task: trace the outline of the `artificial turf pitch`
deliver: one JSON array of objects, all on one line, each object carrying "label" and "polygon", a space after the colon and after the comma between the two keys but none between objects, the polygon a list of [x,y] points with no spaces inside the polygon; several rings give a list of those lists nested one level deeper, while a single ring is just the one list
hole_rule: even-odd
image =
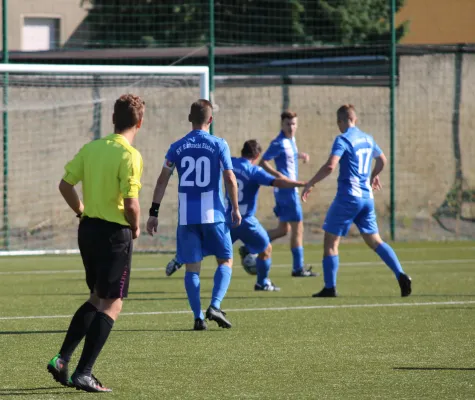
[{"label": "artificial turf pitch", "polygon": [[[222,305],[234,327],[225,331],[210,321],[208,331],[194,332],[183,284],[183,269],[167,279],[163,270],[170,256],[135,254],[128,299],[109,339],[94,368],[94,373],[114,393],[97,395],[120,399],[440,399],[475,399],[475,244],[471,242],[445,243],[399,243],[394,246],[406,271],[413,279],[413,294],[408,298],[401,298],[396,280],[388,268],[381,263],[376,255],[362,245],[342,243],[338,284],[339,298],[330,299],[311,298],[311,294],[323,288],[322,275],[315,278],[291,278],[290,253],[285,246],[275,246],[271,278],[282,290],[276,293],[253,292],[254,278],[245,273],[237,259],[230,288]],[[25,399],[73,399],[91,395],[60,386],[47,373],[46,364],[59,349],[72,314],[88,296],[79,256],[43,256],[39,257],[0,257],[0,398]],[[214,260],[207,258],[201,276],[202,308],[208,307],[213,282]],[[306,261],[321,273],[321,246],[306,246]],[[72,370],[79,355],[80,347],[71,361]]]}]

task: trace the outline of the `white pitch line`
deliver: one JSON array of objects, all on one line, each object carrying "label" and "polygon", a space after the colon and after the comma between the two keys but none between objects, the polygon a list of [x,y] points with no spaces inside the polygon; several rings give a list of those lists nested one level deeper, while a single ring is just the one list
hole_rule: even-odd
[{"label": "white pitch line", "polygon": [[[8,271],[0,272],[0,275],[44,275],[65,274],[84,273],[84,269],[73,269],[69,270],[43,270],[21,271]],[[424,264],[428,263],[433,264],[458,264],[475,263],[475,259],[455,259],[450,260],[409,260],[400,262],[404,265]],[[340,263],[340,266],[370,266],[383,265],[383,261],[364,261],[362,262],[346,262]],[[132,272],[163,271],[165,267],[132,267]],[[286,268],[292,265],[290,264],[273,264],[271,268]],[[216,266],[203,266],[201,270],[214,270]]]},{"label": "white pitch line", "polygon": [[[443,243],[441,243],[440,247],[422,247],[406,248],[394,247],[394,249],[397,253],[408,252],[431,251],[447,251],[448,248],[443,246]],[[343,249],[345,253],[353,253],[366,252],[371,251],[367,247],[363,248],[351,249],[353,248],[344,247]],[[475,252],[475,247],[471,246],[462,246],[460,247],[450,247],[451,250],[474,250]],[[305,249],[305,253],[323,253],[323,248],[321,249]],[[286,250],[279,249],[272,252],[274,254],[285,254],[290,253],[290,249]]]},{"label": "white pitch line", "polygon": [[[400,307],[428,306],[453,305],[464,305],[475,304],[475,300],[473,301],[457,301],[435,302],[405,303],[395,303],[357,304],[335,305],[326,305],[283,307],[253,308],[227,309],[226,312],[244,312],[267,311],[278,311],[301,310],[335,309],[369,308]],[[188,314],[192,312],[189,310],[172,310],[174,311],[127,312],[121,313],[121,316],[138,316],[159,315],[182,314]],[[71,318],[71,315],[45,315],[43,316],[22,316],[0,317],[0,320],[20,320],[43,319],[48,319]]]},{"label": "white pitch line", "polygon": [[[61,256],[78,255],[80,254],[79,249],[66,249],[64,250],[22,250],[0,251],[0,257],[25,256]],[[441,242],[439,247],[412,247],[408,248],[402,247],[395,247],[398,253],[408,252],[431,251],[446,251],[448,247],[444,247],[445,242]],[[133,254],[139,255],[149,255],[166,256],[174,253],[172,252],[162,253],[145,251],[145,253],[141,253],[138,251]],[[354,253],[367,252],[368,248],[357,248],[345,247],[345,253]],[[458,247],[450,247],[450,249],[465,250],[475,250],[475,246],[462,246]],[[273,254],[288,254],[290,250],[281,249],[273,250]],[[322,253],[322,249],[307,248],[306,253]]]}]

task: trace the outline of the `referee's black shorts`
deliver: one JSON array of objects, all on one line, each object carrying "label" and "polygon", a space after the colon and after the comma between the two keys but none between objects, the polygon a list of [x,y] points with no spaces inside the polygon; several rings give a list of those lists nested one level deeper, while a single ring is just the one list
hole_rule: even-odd
[{"label": "referee's black shorts", "polygon": [[78,243],[86,274],[86,281],[91,293],[95,292],[100,298],[109,299],[123,298],[127,297],[129,284],[133,245],[132,232],[129,227],[122,225],[95,218],[89,218],[85,217],[80,221],[78,232]]}]

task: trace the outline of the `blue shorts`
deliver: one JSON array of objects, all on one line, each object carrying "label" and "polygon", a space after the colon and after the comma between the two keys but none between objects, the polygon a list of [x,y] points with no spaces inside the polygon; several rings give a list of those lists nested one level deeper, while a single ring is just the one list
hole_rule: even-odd
[{"label": "blue shorts", "polygon": [[336,196],[327,213],[323,226],[323,230],[329,233],[339,236],[346,236],[353,221],[361,233],[366,234],[371,234],[378,233],[378,229],[374,205],[374,199],[368,198],[365,199],[351,196],[341,197]]},{"label": "blue shorts", "polygon": [[213,255],[221,259],[233,259],[233,254],[232,243],[228,225],[224,222],[218,223],[204,224],[178,225],[177,232],[177,261],[182,264],[193,263],[200,262],[205,256]]},{"label": "blue shorts", "polygon": [[274,193],[276,204],[274,208],[274,212],[281,222],[295,222],[302,221],[303,217],[302,209],[299,194],[297,191],[293,189],[289,191],[274,191]]},{"label": "blue shorts", "polygon": [[257,219],[258,218],[252,217],[244,218],[241,223],[241,225],[235,228],[231,228],[231,238],[233,243],[238,240],[241,240],[251,254],[257,254],[261,253],[266,250],[270,242],[267,232],[262,226]]}]

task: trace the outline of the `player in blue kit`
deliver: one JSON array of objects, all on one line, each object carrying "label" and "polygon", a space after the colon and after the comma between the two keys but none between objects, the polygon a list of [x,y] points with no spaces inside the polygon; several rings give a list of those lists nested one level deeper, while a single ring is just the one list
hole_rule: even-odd
[{"label": "player in blue kit", "polygon": [[[291,189],[297,187],[304,187],[305,183],[292,180],[285,177],[277,178],[263,170],[262,168],[256,165],[262,152],[260,144],[255,140],[249,140],[244,143],[240,158],[232,158],[232,163],[238,186],[238,195],[239,207],[242,218],[241,226],[231,228],[231,238],[233,243],[237,240],[241,240],[251,254],[258,254],[256,261],[257,277],[257,281],[254,287],[255,291],[277,291],[281,290],[273,284],[268,277],[271,266],[272,247],[267,233],[255,216],[258,193],[260,186],[273,186],[279,188],[286,188]],[[228,205],[228,212],[232,212],[231,205]]]},{"label": "player in blue kit", "polygon": [[[374,205],[373,190],[380,190],[379,175],[387,161],[382,151],[371,136],[361,131],[356,125],[357,118],[355,108],[351,105],[342,105],[337,112],[337,124],[341,133],[335,140],[328,160],[308,183],[302,193],[302,199],[305,203],[314,185],[329,176],[339,163],[340,167],[337,194],[328,211],[323,227],[325,232],[324,239],[324,245],[323,270],[325,287],[312,297],[337,297],[336,283],[339,264],[338,247],[342,236],[346,236],[352,223],[355,223],[367,245],[376,252],[379,256],[394,273],[399,284],[402,297],[410,296],[412,290],[411,285],[411,278],[405,274],[393,249],[381,239],[378,230]],[[370,171],[373,158],[376,160],[374,170]]]},{"label": "player in blue kit", "polygon": [[147,223],[147,232],[151,235],[157,232],[159,208],[173,170],[177,169],[179,178],[178,193],[179,206],[177,236],[177,261],[186,265],[184,282],[190,306],[194,314],[195,321],[194,330],[206,330],[205,317],[201,309],[200,288],[200,272],[202,259],[210,254],[216,256],[218,266],[214,276],[214,284],[210,305],[206,312],[206,319],[216,321],[221,328],[231,328],[231,323],[227,320],[226,315],[221,309],[221,304],[231,281],[233,251],[230,233],[226,219],[223,194],[221,189],[222,175],[231,205],[231,221],[234,226],[239,226],[241,219],[238,203],[237,186],[228,145],[225,140],[209,134],[209,128],[212,121],[212,105],[208,100],[201,99],[191,105],[189,117],[193,130],[184,137],[171,145],[167,153],[163,168],[157,181]]},{"label": "player in blue kit", "polygon": [[[271,241],[284,236],[291,231],[290,245],[292,254],[293,262],[292,276],[297,277],[312,277],[317,275],[304,267],[303,230],[303,218],[300,200],[297,188],[274,188],[275,205],[274,212],[279,219],[278,227],[268,231],[269,236]],[[309,156],[305,153],[298,152],[295,139],[295,135],[297,128],[297,113],[290,111],[284,111],[281,115],[281,131],[277,137],[272,141],[269,147],[262,157],[260,164],[267,172],[277,178],[287,177],[289,179],[294,180],[298,179],[298,160],[301,159],[305,162],[309,162]],[[241,257],[245,256],[248,249],[240,248]],[[275,168],[272,167],[270,163],[273,159],[275,163]]]}]

